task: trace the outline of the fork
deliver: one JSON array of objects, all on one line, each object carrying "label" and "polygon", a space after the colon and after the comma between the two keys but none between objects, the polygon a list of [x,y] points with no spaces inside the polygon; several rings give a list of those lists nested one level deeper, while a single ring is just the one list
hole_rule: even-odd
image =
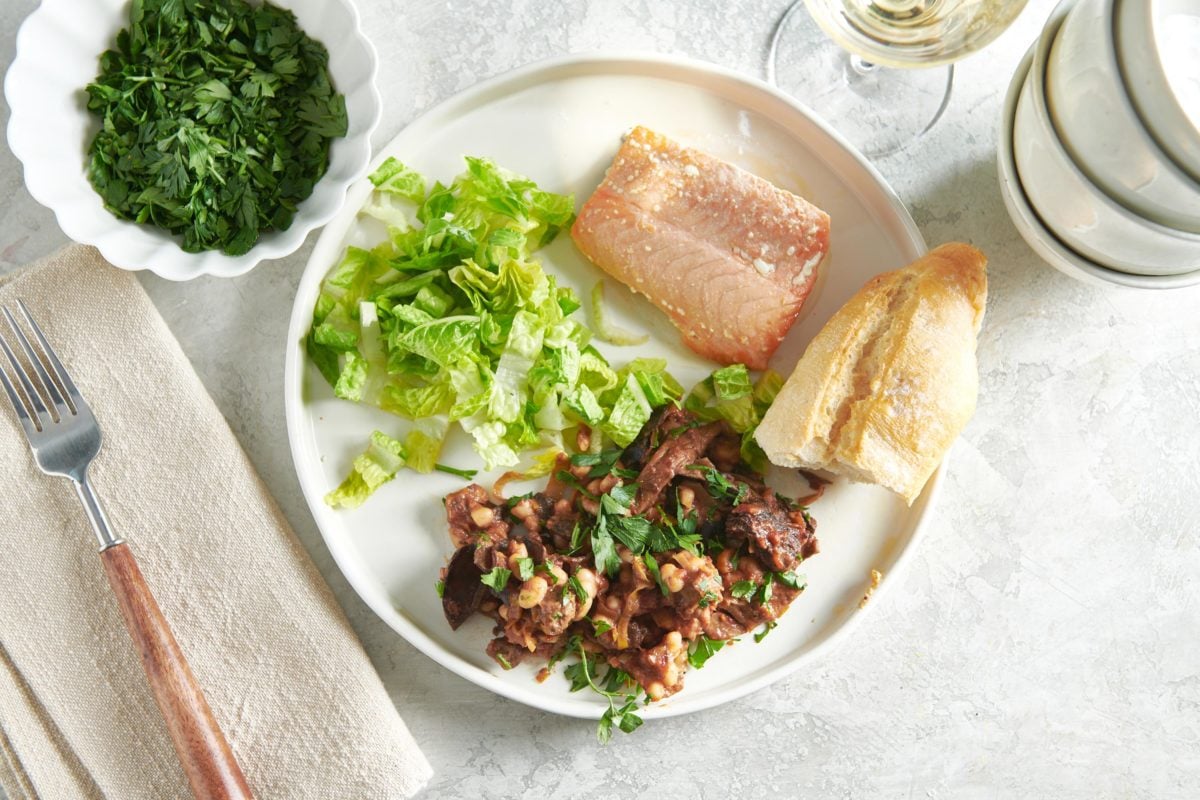
[{"label": "fork", "polygon": [[0,331],[0,345],[17,378],[21,393],[0,364],[0,379],[23,428],[37,464],[45,474],[70,478],[99,541],[100,557],[129,632],[141,655],[143,668],[192,791],[197,800],[250,800],[251,794],[241,770],[197,682],[127,543],[113,532],[88,477],[88,467],[101,448],[102,435],[94,415],[23,302],[18,299],[19,310],[44,355],[42,359],[7,306],[1,309],[32,370],[26,368]]}]

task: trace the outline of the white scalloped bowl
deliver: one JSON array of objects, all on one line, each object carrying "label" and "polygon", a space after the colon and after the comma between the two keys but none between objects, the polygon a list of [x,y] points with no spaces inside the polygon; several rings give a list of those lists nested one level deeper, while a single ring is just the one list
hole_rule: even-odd
[{"label": "white scalloped bowl", "polygon": [[301,28],[328,48],[330,73],[336,89],[345,96],[349,124],[347,135],[332,142],[328,170],[300,206],[289,229],[265,233],[251,250],[241,256],[229,256],[217,251],[186,253],[176,237],[152,227],[120,220],[107,211],[86,177],[87,148],[99,123],[87,111],[84,87],[99,74],[99,56],[113,45],[117,33],[128,24],[129,0],[44,0],[24,22],[17,35],[16,54],[3,86],[11,114],[7,132],[10,148],[24,166],[25,184],[32,196],[54,212],[63,231],[75,241],[96,246],[109,262],[128,270],[148,269],[169,280],[187,280],[203,275],[227,277],[243,274],[264,259],[280,258],[297,250],[311,231],[329,221],[341,207],[348,187],[365,173],[371,155],[370,136],[380,118],[381,100],[375,85],[377,58],[373,47],[360,30],[358,12],[349,0],[275,0],[276,5],[293,10]]}]

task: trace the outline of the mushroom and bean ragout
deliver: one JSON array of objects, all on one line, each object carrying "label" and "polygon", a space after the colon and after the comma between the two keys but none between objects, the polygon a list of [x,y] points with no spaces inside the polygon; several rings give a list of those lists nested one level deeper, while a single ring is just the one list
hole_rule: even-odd
[{"label": "mushroom and bean ragout", "polygon": [[[575,688],[591,687],[612,699],[621,686],[639,686],[651,701],[679,692],[687,665],[698,667],[729,640],[765,625],[759,640],[805,588],[794,568],[818,551],[814,521],[804,506],[773,491],[741,457],[741,437],[723,420],[705,423],[687,410],[669,404],[658,410],[628,447],[560,457],[544,491],[501,500],[476,483],[445,497],[450,536],[456,551],[442,573],[442,606],[452,629],[478,611],[497,622],[486,652],[506,669],[530,658],[549,660],[551,667],[566,655],[578,655],[582,662],[567,673]],[[604,681],[595,671],[602,664],[609,666]]]}]

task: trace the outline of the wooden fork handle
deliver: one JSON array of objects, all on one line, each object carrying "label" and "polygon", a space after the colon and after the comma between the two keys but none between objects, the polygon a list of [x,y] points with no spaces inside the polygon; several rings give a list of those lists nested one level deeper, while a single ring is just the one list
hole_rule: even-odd
[{"label": "wooden fork handle", "polygon": [[251,800],[252,796],[242,772],[168,624],[150,590],[128,545],[120,542],[99,552],[109,580],[116,595],[128,630],[140,652],[143,666],[157,704],[166,722],[168,731],[196,800]]}]

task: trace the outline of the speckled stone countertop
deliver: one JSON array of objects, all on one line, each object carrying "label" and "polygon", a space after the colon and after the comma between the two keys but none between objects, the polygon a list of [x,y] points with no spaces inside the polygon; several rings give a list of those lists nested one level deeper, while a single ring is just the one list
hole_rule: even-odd
[{"label": "speckled stone countertop", "polygon": [[[958,65],[953,101],[941,122],[909,151],[875,162],[908,206],[930,245],[957,238],[980,246],[991,258],[989,312],[979,347],[982,384],[978,412],[957,445],[939,509],[910,566],[852,637],[809,669],[732,704],[691,716],[655,722],[601,750],[589,723],[557,717],[501,699],[447,672],[403,641],[366,608],[333,565],[309,514],[293,472],[283,419],[282,352],[292,297],[313,241],[288,259],[263,264],[242,278],[173,284],[143,273],[142,281],[338,596],[437,775],[422,797],[912,798],[1195,798],[1200,790],[1200,289],[1161,293],[1091,288],[1043,264],[1018,236],[1001,203],[995,157],[999,109],[1010,75],[1055,3],[1036,0],[995,44]],[[567,3],[358,0],[367,32],[379,50],[385,110],[373,143],[381,146],[423,109],[480,80],[546,56],[601,49],[647,50],[689,55],[762,76],[769,35],[787,0],[740,3],[693,0],[576,0]],[[18,162],[0,147],[0,271],[32,261],[67,242],[51,215],[25,192]],[[5,70],[13,58],[15,31],[36,0],[5,0],[0,6],[0,55]]]}]

